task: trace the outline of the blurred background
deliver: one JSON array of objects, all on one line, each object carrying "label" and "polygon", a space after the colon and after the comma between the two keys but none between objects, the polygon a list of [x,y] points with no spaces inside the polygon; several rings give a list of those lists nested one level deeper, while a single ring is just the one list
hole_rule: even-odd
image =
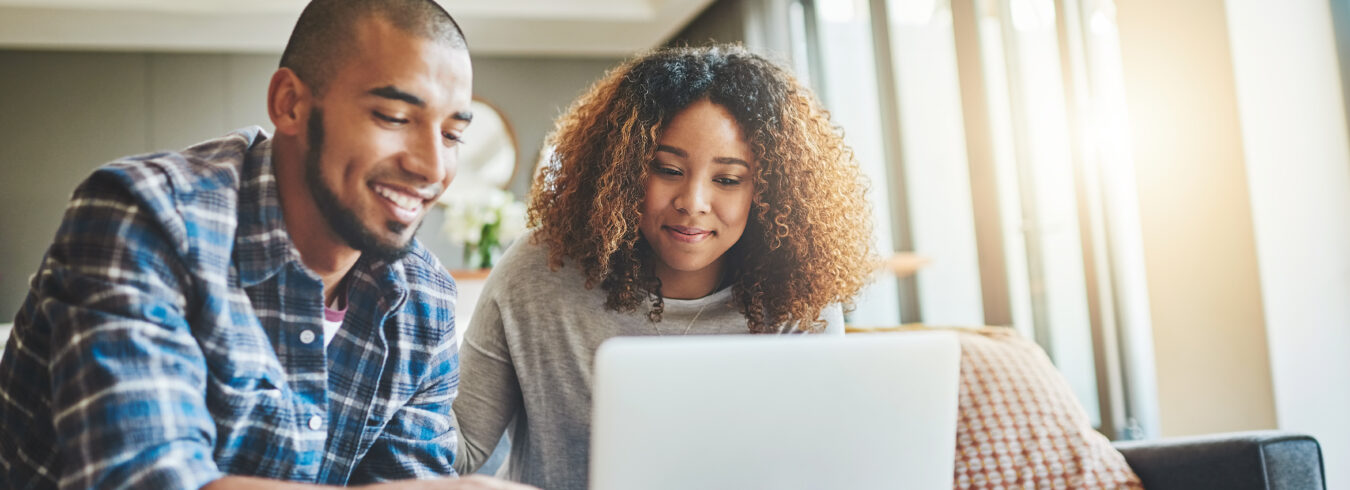
[{"label": "blurred background", "polygon": [[[878,247],[883,253],[908,252],[929,260],[916,274],[883,274],[860,298],[848,321],[856,325],[1009,325],[1040,342],[1071,383],[1101,431],[1116,440],[1275,428],[1311,433],[1323,443],[1330,489],[1350,485],[1350,300],[1350,150],[1343,69],[1350,54],[1350,2],[1343,0],[729,0],[441,0],[466,30],[474,60],[476,98],[499,116],[482,131],[482,180],[523,198],[554,117],[606,70],[636,52],[663,45],[738,41],[793,68],[830,109],[872,182]],[[263,100],[268,82],[303,0],[0,0],[0,319],[13,319],[74,186],[95,167],[118,156],[182,147],[250,124],[269,128]],[[465,267],[463,246],[443,232],[444,209],[435,210],[418,236],[452,268]]]}]

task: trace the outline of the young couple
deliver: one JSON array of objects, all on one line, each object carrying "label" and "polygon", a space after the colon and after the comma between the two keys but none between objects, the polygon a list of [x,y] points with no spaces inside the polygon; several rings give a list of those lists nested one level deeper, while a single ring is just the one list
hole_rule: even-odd
[{"label": "young couple", "polygon": [[842,308],[866,281],[874,262],[864,182],[850,152],[816,100],[784,69],[736,47],[670,49],[648,54],[614,69],[569,109],[551,137],[556,157],[536,180],[529,204],[532,233],[512,247],[491,276],[462,348],[454,344],[454,285],[441,264],[412,238],[428,208],[454,178],[459,136],[470,122],[471,68],[464,35],[446,12],[429,0],[314,0],[302,13],[267,92],[274,136],[253,127],[176,152],[126,158],[102,167],[79,186],[29,291],[0,364],[0,487],[307,488],[312,484],[473,489],[529,487],[487,477],[441,478],[476,470],[513,422],[510,479],[547,488],[586,487],[591,362],[598,343],[612,336],[842,331]]}]

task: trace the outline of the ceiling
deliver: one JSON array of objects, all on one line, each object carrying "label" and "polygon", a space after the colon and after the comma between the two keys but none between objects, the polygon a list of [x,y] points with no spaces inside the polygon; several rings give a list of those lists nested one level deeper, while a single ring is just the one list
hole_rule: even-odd
[{"label": "ceiling", "polygon": [[[0,0],[0,48],[82,50],[249,52],[280,52],[306,0]],[[518,56],[570,56],[603,57],[624,56],[665,42],[714,0],[436,0],[453,15],[464,30],[475,54]]]}]

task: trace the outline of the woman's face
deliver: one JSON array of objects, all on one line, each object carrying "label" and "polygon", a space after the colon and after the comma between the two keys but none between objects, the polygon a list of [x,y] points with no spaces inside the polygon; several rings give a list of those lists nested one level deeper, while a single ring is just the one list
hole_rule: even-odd
[{"label": "woman's face", "polygon": [[738,241],[745,229],[754,192],[755,160],[738,124],[724,108],[705,99],[692,104],[673,117],[661,132],[655,157],[646,182],[640,231],[653,250],[656,276],[661,279],[663,296],[674,298],[697,298],[711,293],[719,282],[726,252]]}]

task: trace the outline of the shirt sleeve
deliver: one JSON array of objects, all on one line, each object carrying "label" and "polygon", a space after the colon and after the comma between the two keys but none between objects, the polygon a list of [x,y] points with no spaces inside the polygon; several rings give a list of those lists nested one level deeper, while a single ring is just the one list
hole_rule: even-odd
[{"label": "shirt sleeve", "polygon": [[123,185],[109,175],[100,171],[77,189],[35,283],[38,293],[34,323],[49,325],[53,348],[47,361],[51,383],[52,416],[61,471],[57,477],[60,488],[197,488],[221,476],[212,458],[215,427],[205,402],[206,363],[185,319],[187,278],[173,244],[162,227]]},{"label": "shirt sleeve", "polygon": [[462,436],[459,442],[455,467],[462,475],[477,471],[491,455],[509,424],[514,420],[523,403],[521,390],[505,339],[503,320],[497,301],[491,296],[496,290],[491,277],[485,289],[486,298],[476,307],[470,328],[465,332],[465,345],[462,352],[464,380],[458,397],[454,402],[453,411]]},{"label": "shirt sleeve", "polygon": [[353,473],[350,484],[410,479],[422,479],[456,475],[452,465],[457,436],[450,410],[451,401],[456,397],[459,381],[458,351],[453,330],[434,349],[421,387],[391,418]]}]

